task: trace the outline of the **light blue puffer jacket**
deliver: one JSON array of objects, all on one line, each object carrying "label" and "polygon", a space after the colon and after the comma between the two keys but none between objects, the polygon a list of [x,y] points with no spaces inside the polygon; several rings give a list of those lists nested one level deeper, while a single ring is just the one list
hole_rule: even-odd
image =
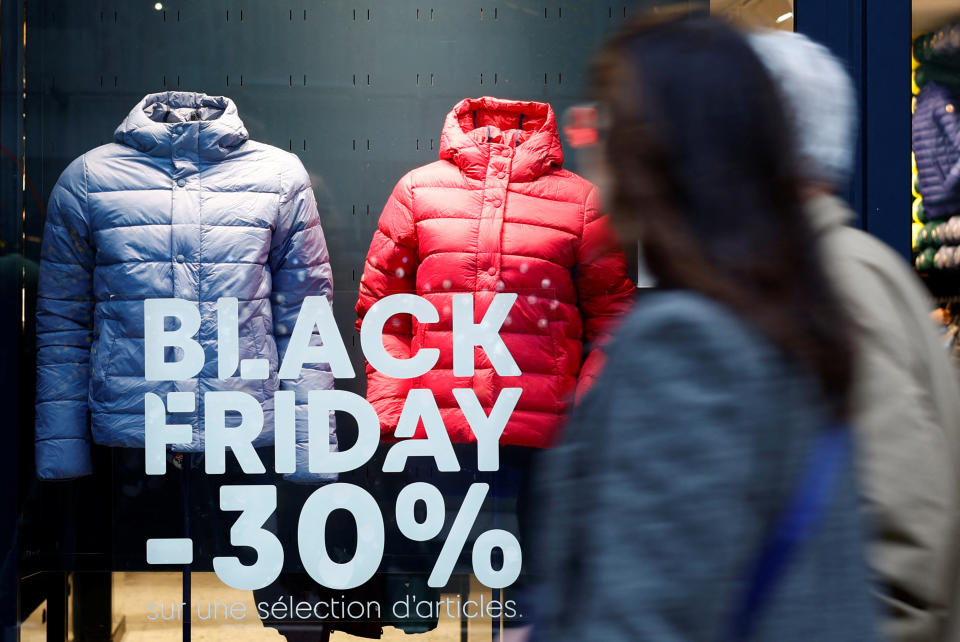
[{"label": "light blue puffer jacket", "polygon": [[[307,390],[333,388],[333,378],[326,365],[306,364],[299,380],[279,382],[276,373],[304,297],[312,295],[332,296],[332,277],[326,245],[308,175],[296,155],[250,140],[231,99],[183,91],[146,95],[116,130],[114,143],[95,148],[69,164],[51,194],[43,241],[37,312],[38,372],[36,438],[37,469],[40,479],[71,478],[91,473],[90,441],[116,447],[144,447],[144,394],[189,391],[197,393],[197,413],[168,416],[168,423],[191,423],[194,441],[184,451],[203,451],[203,393],[214,390],[239,390],[251,394],[263,405],[265,426],[254,445],[273,445],[273,393],[280,388],[297,390],[297,472],[289,477],[298,480],[322,479],[307,472]],[[199,302],[202,322],[197,338],[204,348],[206,360],[202,373],[190,380],[170,382],[144,380],[144,299],[172,297]],[[240,358],[267,358],[271,364],[267,380],[218,379],[216,300],[222,297],[239,298]],[[331,416],[330,443],[335,448],[336,436]],[[168,347],[167,362],[181,358]]]}]

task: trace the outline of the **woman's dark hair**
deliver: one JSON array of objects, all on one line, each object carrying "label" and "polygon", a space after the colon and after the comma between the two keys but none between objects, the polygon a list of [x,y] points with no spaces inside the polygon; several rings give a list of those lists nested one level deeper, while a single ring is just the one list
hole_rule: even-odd
[{"label": "woman's dark hair", "polygon": [[606,124],[605,158],[614,179],[611,212],[626,241],[639,240],[649,269],[662,287],[697,291],[732,308],[741,317],[760,329],[794,361],[805,365],[817,375],[837,417],[845,417],[852,377],[852,355],[844,314],[821,266],[816,237],[802,208],[791,133],[773,81],[740,32],[719,20],[684,11],[643,16],[605,46],[593,69],[593,88]]}]

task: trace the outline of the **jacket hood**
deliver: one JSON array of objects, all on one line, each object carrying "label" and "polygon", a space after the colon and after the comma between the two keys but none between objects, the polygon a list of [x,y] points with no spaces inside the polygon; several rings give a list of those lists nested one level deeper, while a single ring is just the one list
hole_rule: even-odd
[{"label": "jacket hood", "polygon": [[487,97],[465,99],[458,103],[446,117],[440,142],[439,157],[456,163],[467,176],[481,179],[485,176],[491,151],[507,147],[514,148],[511,176],[513,181],[533,180],[555,167],[562,167],[563,155],[554,112],[550,104],[528,101],[505,100]]},{"label": "jacket hood", "polygon": [[203,93],[171,91],[147,95],[133,108],[115,132],[115,141],[154,156],[170,156],[173,140],[196,127],[192,135],[196,140],[196,153],[201,158],[220,159],[247,141],[249,137],[233,101],[224,96],[209,96]]}]

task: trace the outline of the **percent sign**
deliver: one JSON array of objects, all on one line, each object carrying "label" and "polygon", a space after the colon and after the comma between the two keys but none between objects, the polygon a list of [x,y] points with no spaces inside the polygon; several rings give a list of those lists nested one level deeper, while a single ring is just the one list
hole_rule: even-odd
[{"label": "percent sign", "polygon": [[[487,587],[497,589],[509,586],[519,577],[522,564],[522,554],[518,540],[513,534],[501,529],[492,529],[482,533],[475,541],[472,552],[472,566],[474,574],[478,581]],[[417,541],[427,541],[439,535],[444,525],[446,513],[445,501],[440,491],[434,486],[424,482],[414,482],[401,490],[396,503],[396,518],[399,529],[409,539]],[[489,489],[489,485],[484,483],[474,483],[469,488],[465,498],[456,516],[428,580],[428,587],[443,587],[448,583],[458,559],[466,544]],[[492,567],[492,551],[498,548],[503,552],[503,567],[498,570]],[[424,502],[426,509],[425,519],[421,522],[416,519],[415,506],[418,501]]]}]

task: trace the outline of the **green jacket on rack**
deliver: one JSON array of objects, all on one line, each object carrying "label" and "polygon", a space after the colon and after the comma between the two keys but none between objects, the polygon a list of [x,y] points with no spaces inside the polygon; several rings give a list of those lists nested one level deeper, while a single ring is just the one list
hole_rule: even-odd
[{"label": "green jacket on rack", "polygon": [[915,70],[915,81],[918,87],[922,88],[930,82],[935,82],[944,86],[955,93],[960,92],[960,69],[945,67],[935,64],[930,63],[922,65]]}]

